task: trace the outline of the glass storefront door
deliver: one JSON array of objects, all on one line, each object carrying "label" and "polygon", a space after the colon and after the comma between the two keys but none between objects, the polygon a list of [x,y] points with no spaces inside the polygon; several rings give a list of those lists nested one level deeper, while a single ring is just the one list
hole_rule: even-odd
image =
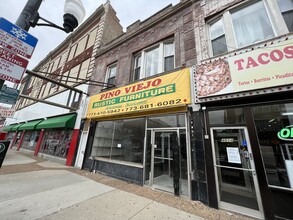
[{"label": "glass storefront door", "polygon": [[213,148],[215,172],[218,188],[217,188],[219,207],[222,208],[227,209],[256,217],[262,217],[262,208],[256,174],[247,130],[245,127],[223,127],[219,128],[211,128],[211,135]]},{"label": "glass storefront door", "polygon": [[186,151],[186,145],[185,138],[179,138],[181,134],[181,136],[185,136],[185,133],[182,131],[177,129],[175,130],[166,130],[162,131],[158,130],[151,131],[151,163],[150,182],[150,186],[154,188],[173,193],[176,195],[184,195],[188,196],[187,172]]},{"label": "glass storefront door", "polygon": [[[152,146],[152,175],[153,179],[152,184],[154,188],[160,188],[160,189],[172,192],[174,191],[174,182],[173,178],[176,174],[174,173],[173,166],[175,161],[174,154],[178,149],[178,137],[176,131],[171,131],[167,132],[167,131],[162,132],[154,132],[154,142]],[[178,179],[180,174],[177,173]],[[177,164],[178,167],[178,161]]]}]

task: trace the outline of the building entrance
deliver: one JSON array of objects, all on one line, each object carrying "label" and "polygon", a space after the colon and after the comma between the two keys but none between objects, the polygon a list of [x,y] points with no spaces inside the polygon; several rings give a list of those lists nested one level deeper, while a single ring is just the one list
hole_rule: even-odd
[{"label": "building entrance", "polygon": [[180,129],[164,130],[159,130],[153,129],[149,134],[149,138],[151,139],[150,160],[150,172],[148,184],[153,188],[173,193],[176,195],[184,195],[188,196],[188,183],[187,166],[186,143],[186,137],[185,130]]},{"label": "building entrance", "polygon": [[219,128],[211,128],[215,172],[218,188],[217,188],[219,207],[230,210],[239,212],[244,214],[262,218],[262,207],[256,173],[247,130],[245,127],[223,127]]}]

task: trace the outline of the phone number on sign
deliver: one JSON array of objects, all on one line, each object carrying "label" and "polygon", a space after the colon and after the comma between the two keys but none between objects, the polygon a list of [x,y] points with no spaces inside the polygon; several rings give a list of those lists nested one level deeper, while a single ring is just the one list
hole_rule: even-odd
[{"label": "phone number on sign", "polygon": [[183,104],[182,99],[177,99],[173,100],[165,101],[155,103],[147,104],[140,105],[136,106],[127,107],[119,109],[107,110],[102,111],[88,114],[89,117],[94,116],[101,116],[113,114],[136,111],[149,109],[154,108],[162,107],[166,106],[170,106],[174,105]]}]

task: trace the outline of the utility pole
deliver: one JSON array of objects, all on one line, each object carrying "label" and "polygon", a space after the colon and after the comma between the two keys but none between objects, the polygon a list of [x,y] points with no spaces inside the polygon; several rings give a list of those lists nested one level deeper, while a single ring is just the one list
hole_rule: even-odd
[{"label": "utility pole", "polygon": [[31,26],[31,22],[30,21],[36,14],[34,13],[37,13],[40,6],[42,2],[42,0],[28,0],[27,4],[26,4],[18,18],[16,22],[16,25],[25,30],[28,31]]},{"label": "utility pole", "polygon": [[[41,26],[47,26],[59,29],[67,33],[73,32],[80,22],[81,23],[85,15],[85,10],[81,0],[66,0],[64,9],[63,22],[64,20],[63,27],[61,27],[41,17],[40,16],[38,11],[43,0],[28,0],[17,20],[15,24],[22,29],[28,32],[30,27]],[[82,91],[72,88],[65,84],[60,83],[60,82],[50,78],[43,79],[52,82],[61,86],[67,88],[71,91],[75,91],[75,92],[79,93],[80,98],[79,99],[79,104],[81,100]],[[32,75],[39,78],[44,78],[43,76],[38,74],[31,71],[26,70],[27,75],[27,80],[22,91],[26,91],[31,79]],[[2,86],[5,81],[0,79],[0,91]],[[20,93],[20,97],[27,98],[31,98],[21,94]],[[47,23],[38,23],[39,20],[45,21]],[[43,101],[41,100],[33,99],[36,101]],[[54,105],[53,103],[46,102],[49,104]],[[55,105],[61,107],[58,103]],[[78,109],[73,109],[76,110]]]},{"label": "utility pole", "polygon": [[[30,29],[31,25],[31,19],[37,15],[39,9],[42,2],[42,0],[28,0],[26,4],[18,18],[15,24],[19,27],[27,31]],[[28,79],[26,84],[24,90],[27,88],[31,78],[31,76],[28,76]]]}]

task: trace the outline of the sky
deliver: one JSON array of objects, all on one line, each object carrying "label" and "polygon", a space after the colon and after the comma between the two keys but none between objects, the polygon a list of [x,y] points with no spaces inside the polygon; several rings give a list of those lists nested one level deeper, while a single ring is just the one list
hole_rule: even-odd
[{"label": "sky", "polygon": [[[126,27],[138,20],[142,21],[146,19],[169,4],[175,5],[181,1],[179,0],[110,0],[111,4],[116,12],[122,26],[125,32]],[[34,28],[30,28],[29,33],[36,37],[38,39],[38,43],[35,49],[34,53],[29,61],[28,69],[33,69],[46,55],[60,44],[68,35],[64,32],[60,30],[49,27],[38,26]],[[43,0],[39,10],[40,16],[60,26],[63,24],[63,12],[65,0]],[[0,16],[13,23],[15,23],[22,10],[27,2],[27,0],[0,0]],[[102,3],[103,5],[107,0],[82,0],[84,6],[86,10],[86,16],[84,22]]]}]

